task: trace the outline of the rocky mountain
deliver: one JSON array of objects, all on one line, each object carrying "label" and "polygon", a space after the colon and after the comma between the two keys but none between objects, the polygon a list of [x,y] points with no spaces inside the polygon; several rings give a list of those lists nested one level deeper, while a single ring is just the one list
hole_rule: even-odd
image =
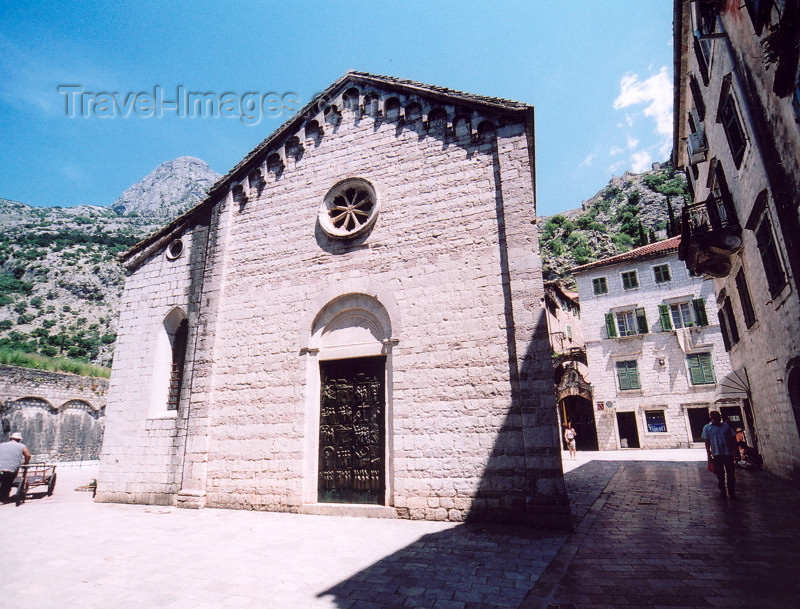
[{"label": "rocky mountain", "polygon": [[207,191],[221,177],[203,161],[193,157],[184,156],[161,164],[148,175],[125,191],[110,207],[119,215],[147,217],[169,220],[203,200]]},{"label": "rocky mountain", "polygon": [[209,187],[219,178],[203,161],[189,157],[180,158],[160,165],[140,182],[131,187],[112,206],[34,207],[0,198],[0,348],[81,359],[102,365],[110,364],[116,333],[117,308],[126,273],[115,257],[200,201]]},{"label": "rocky mountain", "polygon": [[[210,186],[220,177],[198,158],[184,157],[162,164],[108,207],[89,206],[41,208],[0,198],[0,348],[87,360],[93,364],[109,365],[116,335],[116,315],[125,273],[115,257],[201,200]],[[670,227],[670,203],[677,214],[688,191],[683,177],[665,163],[648,172],[614,177],[607,186],[577,209],[539,219],[539,236],[545,279],[563,278],[570,286],[569,268],[624,251],[643,243],[663,238],[677,226]]]},{"label": "rocky mountain", "polygon": [[653,170],[638,174],[627,172],[621,176],[614,176],[608,185],[576,209],[552,216],[539,218],[539,242],[545,280],[561,279],[569,288],[575,285],[570,273],[572,268],[627,251],[638,246],[664,239],[677,233],[680,211],[689,195],[685,177],[675,171],[669,163],[654,164]]}]

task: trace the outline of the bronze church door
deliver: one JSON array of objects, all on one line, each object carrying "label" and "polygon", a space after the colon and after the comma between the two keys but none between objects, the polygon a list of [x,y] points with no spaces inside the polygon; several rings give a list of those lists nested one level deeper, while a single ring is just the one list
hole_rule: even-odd
[{"label": "bronze church door", "polygon": [[320,406],[318,502],[384,504],[385,484],[385,384],[385,357],[370,357],[320,362],[321,391]]}]

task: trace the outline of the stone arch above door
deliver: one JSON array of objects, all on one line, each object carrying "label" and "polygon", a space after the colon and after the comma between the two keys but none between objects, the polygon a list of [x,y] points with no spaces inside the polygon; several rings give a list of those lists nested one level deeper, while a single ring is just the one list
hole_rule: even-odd
[{"label": "stone arch above door", "polygon": [[311,351],[343,349],[354,353],[341,353],[341,357],[359,356],[358,351],[365,351],[359,355],[375,355],[380,354],[382,350],[374,351],[377,346],[396,342],[400,324],[399,310],[396,301],[388,290],[376,282],[368,279],[346,281],[331,287],[320,294],[311,310],[310,318],[303,325],[303,334],[300,339],[303,351]]}]

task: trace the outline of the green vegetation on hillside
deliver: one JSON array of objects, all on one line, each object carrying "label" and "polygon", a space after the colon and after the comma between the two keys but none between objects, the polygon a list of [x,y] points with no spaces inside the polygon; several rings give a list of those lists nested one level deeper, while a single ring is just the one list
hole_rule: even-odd
[{"label": "green vegetation on hillside", "polygon": [[54,358],[28,353],[0,348],[0,364],[58,372],[65,372],[89,377],[110,378],[111,369],[63,358]]},{"label": "green vegetation on hillside", "polygon": [[574,285],[568,271],[573,268],[678,234],[673,209],[678,209],[690,199],[684,176],[665,163],[659,169],[639,174],[626,174],[621,178],[613,178],[609,185],[586,202],[579,214],[558,214],[548,218],[539,227],[539,241],[543,264],[543,272],[546,279],[562,278],[568,286]]}]

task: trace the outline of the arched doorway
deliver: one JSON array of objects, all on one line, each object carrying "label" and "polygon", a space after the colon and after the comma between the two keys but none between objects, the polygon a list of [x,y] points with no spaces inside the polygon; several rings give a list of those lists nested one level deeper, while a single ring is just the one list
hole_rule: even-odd
[{"label": "arched doorway", "polygon": [[[556,394],[559,406],[559,415],[562,431],[570,421],[576,433],[576,449],[581,450],[588,450],[595,451],[599,449],[598,444],[592,397],[591,387],[585,380],[580,371],[578,363],[569,362],[564,365],[564,368],[556,370],[557,379]],[[562,434],[561,442],[566,450],[566,442]]]},{"label": "arched doorway", "polygon": [[319,503],[334,503],[386,505],[390,503],[388,448],[390,434],[391,340],[391,321],[386,310],[376,298],[362,294],[347,294],[333,300],[323,307],[313,323],[309,351],[316,354],[315,362],[309,364],[310,386],[318,386],[315,413],[316,429],[308,429],[316,441],[315,485],[314,492],[305,495]]}]

